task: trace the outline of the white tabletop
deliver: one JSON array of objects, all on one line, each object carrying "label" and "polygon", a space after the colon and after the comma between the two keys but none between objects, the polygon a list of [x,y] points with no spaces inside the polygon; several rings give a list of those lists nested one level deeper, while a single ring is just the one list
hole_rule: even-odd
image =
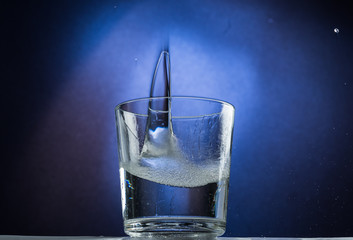
[{"label": "white tabletop", "polygon": [[[112,237],[96,236],[98,237],[90,236],[34,236],[29,236],[9,235],[0,235],[0,240],[46,240],[44,239],[53,240],[150,240],[173,239],[186,239],[181,237],[177,237],[173,238],[169,236],[168,237],[150,238],[142,238],[120,237]],[[219,237],[212,239],[225,240],[264,240],[262,239],[271,240],[353,240],[353,237],[338,237],[330,238],[326,237],[314,238],[272,238],[250,237],[243,238],[235,237]],[[204,238],[192,238],[194,239],[206,239]]]}]

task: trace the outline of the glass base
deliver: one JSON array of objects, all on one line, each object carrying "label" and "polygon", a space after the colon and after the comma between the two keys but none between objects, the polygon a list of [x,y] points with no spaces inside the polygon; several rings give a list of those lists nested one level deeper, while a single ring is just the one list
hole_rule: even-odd
[{"label": "glass base", "polygon": [[212,218],[200,217],[150,217],[148,218],[137,218],[124,221],[125,232],[129,235],[133,237],[162,236],[166,236],[170,237],[182,234],[183,238],[189,238],[202,237],[202,239],[212,239],[216,237],[224,234],[226,225],[225,221],[220,220]]}]

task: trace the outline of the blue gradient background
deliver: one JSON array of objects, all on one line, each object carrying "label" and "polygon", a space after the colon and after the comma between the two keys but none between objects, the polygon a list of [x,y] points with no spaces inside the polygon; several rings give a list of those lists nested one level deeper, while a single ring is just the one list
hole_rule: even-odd
[{"label": "blue gradient background", "polygon": [[[14,1],[1,5],[2,18],[1,49],[3,61],[1,75],[2,135],[0,222],[0,234],[61,235],[93,235],[124,236],[122,225],[114,110],[115,105],[128,99],[147,96],[154,66],[166,35],[169,35],[172,67],[172,95],[193,95],[223,99],[233,104],[236,109],[228,216],[227,236],[307,237],[320,236],[353,236],[353,80],[352,17],[348,1],[250,1],[194,1],[141,1],[133,0],[79,1]],[[333,31],[336,27],[341,31],[337,34]]]}]

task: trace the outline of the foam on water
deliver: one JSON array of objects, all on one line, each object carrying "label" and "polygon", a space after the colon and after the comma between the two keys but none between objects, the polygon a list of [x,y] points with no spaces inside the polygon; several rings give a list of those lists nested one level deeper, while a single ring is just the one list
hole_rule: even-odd
[{"label": "foam on water", "polygon": [[210,160],[207,164],[196,164],[189,162],[185,159],[179,158],[174,158],[171,156],[164,156],[166,157],[152,158],[143,158],[139,160],[140,164],[137,164],[133,162],[126,162],[122,164],[123,168],[130,173],[138,177],[161,184],[180,187],[197,187],[220,181],[219,166],[216,164],[210,164]]},{"label": "foam on water", "polygon": [[226,161],[226,159],[222,160],[206,160],[201,163],[195,163],[185,158],[178,145],[177,139],[173,134],[165,133],[168,129],[163,129],[158,132],[159,140],[162,140],[163,144],[162,146],[149,141],[144,144],[143,149],[137,159],[131,159],[131,161],[123,162],[121,166],[130,173],[138,177],[161,184],[180,187],[194,187],[203,186],[207,184],[217,182],[228,177],[229,169],[223,169],[220,173],[220,163]]}]

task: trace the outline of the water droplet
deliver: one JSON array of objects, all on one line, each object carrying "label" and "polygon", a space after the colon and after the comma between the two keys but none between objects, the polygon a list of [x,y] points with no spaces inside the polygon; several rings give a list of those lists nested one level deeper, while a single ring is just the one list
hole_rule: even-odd
[{"label": "water droplet", "polygon": [[334,31],[337,35],[339,33],[339,29],[338,28],[334,28]]}]

